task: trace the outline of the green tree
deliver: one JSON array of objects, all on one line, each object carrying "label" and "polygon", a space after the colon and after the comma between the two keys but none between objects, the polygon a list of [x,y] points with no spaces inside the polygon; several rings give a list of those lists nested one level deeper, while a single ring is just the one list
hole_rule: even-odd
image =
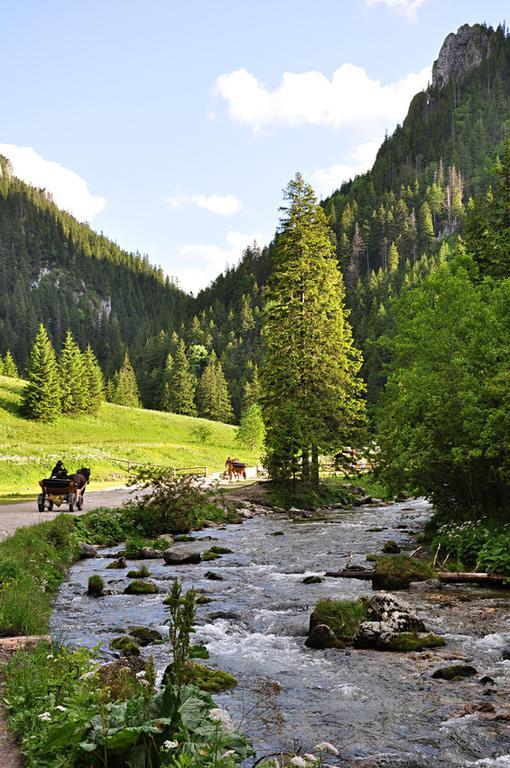
[{"label": "green tree", "polygon": [[317,486],[319,479],[319,454],[355,441],[355,434],[364,421],[363,385],[358,375],[362,357],[354,347],[344,305],[344,285],[337,263],[326,217],[310,186],[297,174],[287,187],[284,194],[286,202],[275,242],[272,273],[269,281],[264,320],[265,358],[261,377],[262,391],[261,401],[266,431],[266,464],[273,479],[289,479],[301,461],[301,476]]},{"label": "green tree", "polygon": [[61,406],[62,412],[66,414],[77,414],[87,410],[88,392],[87,394],[88,381],[83,357],[79,348],[73,337],[72,332],[68,329],[58,362],[60,380]]},{"label": "green tree", "polygon": [[510,280],[477,282],[475,264],[460,247],[450,262],[443,262],[422,281],[404,291],[399,300],[396,312],[397,333],[391,343],[392,356],[386,389],[379,408],[378,441],[381,448],[381,468],[385,479],[392,489],[430,497],[437,507],[451,515],[486,514],[508,508],[510,501],[510,466],[508,460],[507,440],[510,427],[510,354],[508,343],[510,332]]},{"label": "green tree", "polygon": [[425,201],[420,208],[419,212],[418,221],[419,247],[421,252],[428,253],[435,240],[434,235],[434,229],[431,211],[428,203]]},{"label": "green tree", "polygon": [[86,411],[92,414],[97,414],[101,404],[104,399],[104,380],[102,372],[96,357],[90,345],[88,345],[83,355],[83,362],[87,386],[86,399]]},{"label": "green tree", "polygon": [[58,370],[54,350],[44,325],[41,323],[36,334],[28,365],[28,382],[22,393],[22,412],[28,418],[50,422],[56,419],[61,414],[61,402]]},{"label": "green tree", "polygon": [[180,339],[175,350],[173,357],[169,356],[169,360],[167,364],[168,375],[164,387],[164,409],[172,412],[189,416],[196,416],[197,412],[194,400],[195,396],[195,381],[189,365],[184,341]]},{"label": "green tree", "polygon": [[236,442],[240,445],[252,451],[259,451],[263,445],[265,432],[264,424],[262,416],[262,411],[259,405],[253,404],[242,413],[239,426],[236,430]]},{"label": "green tree", "polygon": [[139,408],[141,404],[140,396],[136,376],[127,352],[126,351],[122,366],[119,371],[115,373],[112,380],[111,397],[111,402],[120,405]]},{"label": "green tree", "polygon": [[215,421],[221,421],[229,424],[233,419],[233,413],[227,384],[220,361],[217,358],[213,351],[202,375],[197,390],[197,400],[200,416]]},{"label": "green tree", "polygon": [[400,256],[396,245],[393,241],[389,249],[388,260],[388,269],[390,272],[394,272],[398,269],[400,261]]},{"label": "green tree", "polygon": [[5,376],[13,378],[19,378],[19,373],[16,364],[10,351],[8,350],[5,355],[3,362],[1,373]]}]

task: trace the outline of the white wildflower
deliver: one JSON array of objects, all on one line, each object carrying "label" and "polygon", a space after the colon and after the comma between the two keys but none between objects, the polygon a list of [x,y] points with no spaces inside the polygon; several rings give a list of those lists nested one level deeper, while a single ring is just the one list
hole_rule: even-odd
[{"label": "white wildflower", "polygon": [[229,749],[222,755],[222,759],[233,755],[235,754],[235,750],[231,749]]},{"label": "white wildflower", "polygon": [[214,708],[209,711],[209,715],[210,719],[219,724],[227,731],[232,732],[234,731],[234,726],[229,713],[225,710],[220,708]]},{"label": "white wildflower", "polygon": [[79,679],[82,680],[86,680],[92,678],[95,674],[95,670],[91,670],[82,674]]},{"label": "white wildflower", "polygon": [[295,756],[290,760],[289,764],[293,766],[296,766],[296,768],[308,768],[308,765],[306,760],[302,757],[298,756]]},{"label": "white wildflower", "polygon": [[51,720],[51,715],[49,712],[46,712],[39,714],[38,717],[41,721],[46,722]]},{"label": "white wildflower", "polygon": [[319,758],[311,753],[304,754],[304,758],[308,763],[315,764],[319,762]]},{"label": "white wildflower", "polygon": [[55,710],[57,710],[61,712],[65,712],[67,708],[62,705],[56,705],[55,708]]},{"label": "white wildflower", "polygon": [[141,679],[140,681],[141,685],[145,686],[146,687],[150,687],[150,685],[151,685],[149,681],[145,679]]},{"label": "white wildflower", "polygon": [[54,655],[51,653],[46,656],[47,660],[52,660],[54,659]]},{"label": "white wildflower", "polygon": [[338,749],[332,744],[324,740],[315,746],[315,751],[328,753],[334,755],[338,755],[339,753]]},{"label": "white wildflower", "polygon": [[144,679],[145,678],[147,673],[145,672],[147,671],[143,670],[136,673],[136,678],[140,680]]},{"label": "white wildflower", "polygon": [[165,740],[162,746],[163,750],[168,751],[177,747],[178,747],[178,741]]}]

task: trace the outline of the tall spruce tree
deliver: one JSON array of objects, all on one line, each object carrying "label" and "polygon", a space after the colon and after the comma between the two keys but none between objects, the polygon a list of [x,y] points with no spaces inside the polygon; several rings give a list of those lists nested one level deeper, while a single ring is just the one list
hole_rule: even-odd
[{"label": "tall spruce tree", "polygon": [[61,414],[61,401],[58,369],[54,350],[44,325],[41,323],[36,334],[29,361],[27,373],[28,377],[28,382],[23,391],[22,398],[22,412],[28,418],[49,422],[54,420]]},{"label": "tall spruce tree", "polygon": [[228,423],[233,420],[233,412],[227,382],[220,362],[217,358],[213,351],[202,375],[197,390],[197,399],[200,416],[215,421],[220,421]]},{"label": "tall spruce tree", "polygon": [[104,381],[103,374],[93,350],[89,344],[83,354],[83,362],[87,386],[86,399],[86,411],[92,414],[97,413],[104,398]]},{"label": "tall spruce tree", "polygon": [[188,360],[186,354],[185,342],[180,339],[175,350],[173,357],[170,362],[167,380],[165,384],[164,398],[165,410],[184,415],[192,416],[196,416],[197,412],[194,400],[195,396],[195,380],[191,372]]},{"label": "tall spruce tree", "polygon": [[72,332],[68,329],[58,362],[60,378],[61,404],[62,412],[66,414],[77,414],[87,410],[88,400],[88,381],[83,357],[78,345],[75,341]]},{"label": "tall spruce tree", "polygon": [[122,366],[119,371],[115,373],[113,378],[110,399],[115,404],[132,407],[141,407],[140,395],[136,376],[127,352],[126,351]]},{"label": "tall spruce tree", "polygon": [[289,479],[301,464],[301,477],[317,486],[319,479],[319,453],[353,443],[356,432],[364,423],[363,385],[358,375],[361,364],[361,355],[354,347],[344,307],[344,288],[325,214],[311,188],[298,173],[284,191],[285,203],[275,243],[272,273],[270,277],[264,315],[265,358],[261,376],[262,392],[261,402],[266,429],[266,464],[273,479]]},{"label": "tall spruce tree", "polygon": [[18,370],[16,364],[10,351],[8,350],[5,355],[3,362],[1,373],[5,376],[13,378],[19,378]]}]

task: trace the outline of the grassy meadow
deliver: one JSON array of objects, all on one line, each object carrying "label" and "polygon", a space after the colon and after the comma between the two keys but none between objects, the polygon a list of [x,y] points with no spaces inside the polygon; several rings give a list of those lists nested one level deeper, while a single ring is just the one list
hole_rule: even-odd
[{"label": "grassy meadow", "polygon": [[[236,454],[249,464],[258,464],[258,457],[235,444],[235,427],[211,421],[162,412],[130,408],[104,403],[97,416],[84,415],[79,417],[61,416],[55,423],[47,424],[27,420],[21,417],[19,407],[23,381],[0,376],[0,503],[33,497],[38,491],[38,481],[49,473],[56,460],[61,458],[71,472],[81,466],[90,466],[92,471],[90,490],[123,484],[128,478],[126,461],[137,463],[151,463],[176,467],[207,466],[209,472],[223,469],[226,456]],[[200,426],[208,427],[209,433],[204,441],[193,431]]]}]

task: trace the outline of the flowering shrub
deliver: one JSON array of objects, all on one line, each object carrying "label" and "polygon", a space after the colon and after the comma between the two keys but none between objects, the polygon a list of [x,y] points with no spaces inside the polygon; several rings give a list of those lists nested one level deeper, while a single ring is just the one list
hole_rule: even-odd
[{"label": "flowering shrub", "polygon": [[460,569],[475,566],[479,552],[485,544],[490,534],[490,529],[484,519],[476,521],[467,521],[460,524],[453,522],[442,525],[438,530],[432,542],[433,552],[438,551],[438,561],[447,559],[452,565]]}]

